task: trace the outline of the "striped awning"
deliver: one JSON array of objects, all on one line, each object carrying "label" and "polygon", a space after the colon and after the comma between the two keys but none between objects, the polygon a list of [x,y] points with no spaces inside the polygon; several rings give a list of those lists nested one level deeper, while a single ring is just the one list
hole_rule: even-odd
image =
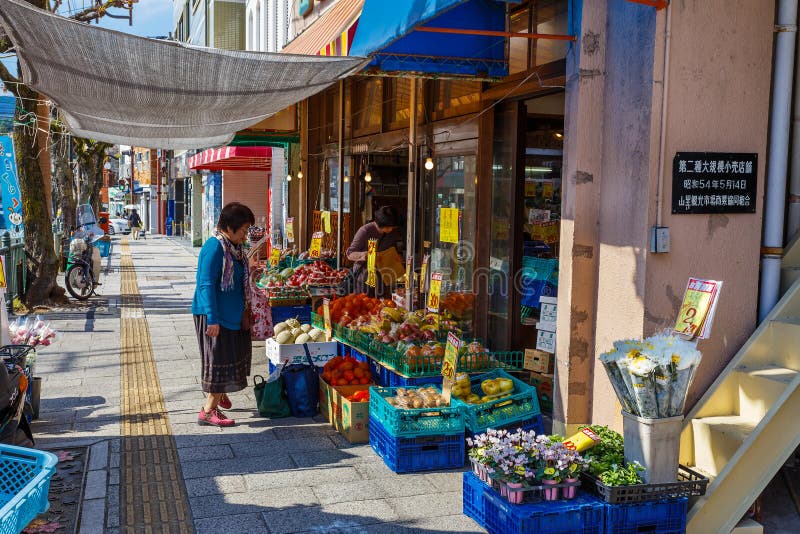
[{"label": "striped awning", "polygon": [[340,0],[325,12],[307,28],[281,50],[282,53],[333,56],[348,56],[349,52],[364,2],[364,0]]},{"label": "striped awning", "polygon": [[188,158],[187,166],[191,169],[198,170],[256,170],[271,171],[272,148],[264,146],[229,146],[221,148],[208,149]]}]

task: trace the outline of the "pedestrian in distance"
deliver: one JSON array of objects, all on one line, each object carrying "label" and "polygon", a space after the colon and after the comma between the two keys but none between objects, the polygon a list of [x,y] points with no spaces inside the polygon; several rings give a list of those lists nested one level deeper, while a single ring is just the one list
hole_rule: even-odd
[{"label": "pedestrian in distance", "polygon": [[201,384],[203,392],[207,394],[206,402],[198,416],[198,424],[225,427],[233,426],[235,421],[226,416],[220,409],[231,409],[231,401],[226,394],[246,389],[251,367],[252,353],[248,300],[250,279],[248,260],[244,245],[250,228],[255,222],[254,214],[248,207],[240,203],[234,202],[224,206],[220,214],[215,234],[205,242],[199,254],[195,291],[192,306],[192,310],[201,357]]},{"label": "pedestrian in distance", "polygon": [[129,226],[131,230],[134,240],[138,240],[142,226],[142,222],[137,210],[133,209],[128,219]]}]

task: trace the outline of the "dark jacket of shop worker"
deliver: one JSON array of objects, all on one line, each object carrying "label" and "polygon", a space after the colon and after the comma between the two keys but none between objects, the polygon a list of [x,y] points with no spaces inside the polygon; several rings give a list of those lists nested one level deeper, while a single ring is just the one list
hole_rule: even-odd
[{"label": "dark jacket of shop worker", "polygon": [[347,250],[347,258],[354,262],[353,273],[355,280],[355,292],[371,294],[383,298],[388,298],[387,291],[382,282],[380,275],[376,276],[376,286],[374,290],[366,285],[367,275],[367,260],[368,240],[373,239],[378,239],[376,252],[381,252],[395,246],[399,252],[402,248],[403,238],[398,228],[397,216],[392,206],[383,206],[375,212],[373,221],[362,226],[356,233],[351,244]]}]

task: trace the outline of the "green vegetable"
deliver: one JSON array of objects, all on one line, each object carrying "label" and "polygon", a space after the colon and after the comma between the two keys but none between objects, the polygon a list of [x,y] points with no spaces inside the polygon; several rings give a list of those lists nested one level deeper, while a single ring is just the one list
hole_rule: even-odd
[{"label": "green vegetable", "polygon": [[633,462],[621,467],[616,464],[612,465],[610,470],[603,472],[599,475],[600,480],[605,484],[609,486],[617,486],[641,484],[642,480],[639,473],[645,470],[638,462]]},{"label": "green vegetable", "polygon": [[624,465],[624,443],[622,435],[606,426],[596,425],[592,425],[588,427],[602,439],[599,443],[584,453],[584,457],[589,461],[589,473],[596,477],[605,472],[611,470],[613,465]]}]

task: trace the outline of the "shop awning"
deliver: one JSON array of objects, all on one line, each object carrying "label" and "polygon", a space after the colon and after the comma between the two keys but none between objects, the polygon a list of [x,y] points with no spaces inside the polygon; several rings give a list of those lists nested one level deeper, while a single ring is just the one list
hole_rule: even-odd
[{"label": "shop awning", "polygon": [[235,51],[196,47],[176,42],[143,38],[78,22],[35,8],[24,0],[0,0],[0,24],[13,42],[26,84],[46,96],[58,107],[73,135],[113,143],[155,148],[186,149],[225,145],[236,133],[320,91],[365,65],[364,58],[307,56],[287,54]]},{"label": "shop awning", "polygon": [[187,164],[188,168],[196,170],[254,170],[271,171],[272,151],[271,147],[261,146],[230,146],[221,148],[209,149],[188,158]]},{"label": "shop awning", "polygon": [[340,0],[324,13],[299,35],[284,47],[281,51],[283,53],[334,56],[347,56],[363,5],[365,0]]},{"label": "shop awning", "polygon": [[508,69],[505,57],[505,37],[497,36],[432,33],[415,30],[419,25],[440,28],[498,31],[505,31],[505,15],[507,2],[491,0],[421,0],[409,1],[365,0],[359,23],[350,52],[353,56],[368,56],[373,58],[366,70],[389,73],[398,72],[494,78],[507,75]]}]

